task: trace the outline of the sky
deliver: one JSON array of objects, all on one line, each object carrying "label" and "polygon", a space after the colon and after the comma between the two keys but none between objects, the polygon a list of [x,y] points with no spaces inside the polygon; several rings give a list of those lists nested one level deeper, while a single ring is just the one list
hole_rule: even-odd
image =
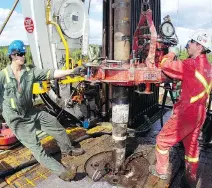
[{"label": "sky", "polygon": [[[180,41],[180,45],[184,46],[189,39],[189,35],[196,29],[208,29],[212,34],[212,0],[161,0],[161,8],[162,18],[166,16],[166,15],[170,15],[173,23],[176,28],[176,32]],[[16,39],[20,39],[27,43],[27,36],[23,24],[23,16],[21,10],[21,4],[20,1],[5,29],[0,37],[0,46],[4,45],[8,45],[12,40]],[[90,36],[89,36],[91,44],[101,44],[102,30],[102,0],[91,0],[91,5],[89,18],[90,24]],[[15,0],[0,0],[0,25],[2,25],[9,12]],[[85,1],[88,2],[88,0]]]}]

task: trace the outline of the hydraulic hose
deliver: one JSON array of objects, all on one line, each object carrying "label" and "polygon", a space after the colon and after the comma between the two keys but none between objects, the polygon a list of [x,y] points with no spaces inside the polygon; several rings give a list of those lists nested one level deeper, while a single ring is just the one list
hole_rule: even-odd
[{"label": "hydraulic hose", "polygon": [[[55,22],[50,20],[51,8],[51,0],[49,0],[47,1],[46,10],[46,21],[47,25],[52,24],[54,26],[55,26],[56,29],[61,39],[65,49],[65,67],[66,69],[70,69],[70,61],[69,63],[70,58],[70,54],[69,47],[67,42],[59,25]],[[71,69],[75,68],[74,67],[73,62],[72,65]]]}]

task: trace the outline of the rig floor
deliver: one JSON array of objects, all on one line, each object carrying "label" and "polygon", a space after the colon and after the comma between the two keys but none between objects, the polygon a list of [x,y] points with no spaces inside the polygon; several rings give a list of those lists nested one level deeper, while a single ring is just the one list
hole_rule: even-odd
[{"label": "rig floor", "polygon": [[[32,187],[43,188],[77,188],[81,187],[86,188],[117,188],[122,186],[115,186],[105,182],[94,182],[88,177],[86,175],[84,168],[85,162],[92,156],[97,153],[111,150],[113,146],[112,140],[110,135],[105,135],[95,138],[91,138],[80,142],[81,147],[87,152],[83,155],[78,157],[67,157],[61,159],[64,165],[76,164],[78,167],[78,173],[73,182],[65,182],[61,180],[46,169],[37,164],[27,168],[5,178],[0,179],[0,188],[6,188],[12,187],[19,188],[28,188]],[[144,152],[153,153],[147,157],[150,164],[154,162],[154,151],[155,139],[160,129],[160,119],[153,124],[150,132],[144,137],[139,136],[133,137],[133,135],[129,137],[127,147],[128,153],[144,151]],[[0,153],[0,172],[10,169],[24,162],[31,160],[32,158],[31,152],[22,146],[20,146],[15,149]],[[212,148],[206,148],[200,147],[201,149],[200,157],[199,176],[197,188],[212,188]],[[174,167],[175,178],[170,186],[172,188],[180,188],[180,184],[183,173],[181,166],[184,154],[182,148],[178,145],[172,148],[170,160]],[[141,185],[139,181],[137,183],[136,188],[164,188],[164,183],[149,176],[146,181],[145,185]],[[55,153],[55,151],[59,149],[53,139],[48,137],[43,139],[42,142],[45,148],[51,153]],[[108,122],[89,131],[98,132],[111,132],[111,126]],[[74,139],[86,133],[82,128],[75,128],[77,129],[67,131],[72,137]],[[164,122],[168,119],[171,113],[169,110],[164,116]],[[56,158],[60,161],[60,156],[56,154]]]}]

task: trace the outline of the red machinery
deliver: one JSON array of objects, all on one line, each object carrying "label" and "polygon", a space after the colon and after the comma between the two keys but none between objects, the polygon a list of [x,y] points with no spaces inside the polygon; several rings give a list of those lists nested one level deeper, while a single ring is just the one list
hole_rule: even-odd
[{"label": "red machinery", "polygon": [[[114,85],[125,86],[139,85],[141,83],[146,83],[146,88],[144,93],[150,93],[150,83],[158,84],[164,81],[165,79],[159,66],[159,64],[167,51],[170,44],[168,44],[166,40],[163,40],[163,34],[158,35],[153,22],[152,17],[152,12],[148,5],[147,1],[145,5],[144,3],[142,8],[143,8],[137,28],[134,34],[132,46],[132,52],[129,60],[108,60],[106,57],[99,66],[90,64],[88,65],[88,69],[87,80],[92,81],[100,81],[110,83]],[[170,20],[166,18],[165,23],[171,25]],[[160,25],[165,27],[165,24]],[[177,41],[174,42],[177,44]]]},{"label": "red machinery", "polygon": [[0,149],[5,149],[9,148],[9,147],[17,142],[17,138],[15,136],[12,132],[11,129],[8,128],[5,123],[2,123],[2,128],[0,130]]}]

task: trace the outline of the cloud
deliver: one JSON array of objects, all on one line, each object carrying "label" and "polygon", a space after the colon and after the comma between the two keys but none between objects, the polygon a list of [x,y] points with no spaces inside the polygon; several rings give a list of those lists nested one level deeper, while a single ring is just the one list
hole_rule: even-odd
[{"label": "cloud", "polygon": [[[22,40],[27,44],[28,42],[26,32],[24,28],[24,21],[23,15],[14,11],[10,19],[0,37],[0,46],[8,45],[8,44],[12,42],[12,41],[17,39]],[[4,9],[0,8],[0,25],[2,25],[7,17],[9,13],[10,10],[8,9]]]},{"label": "cloud", "polygon": [[[167,16],[165,15],[170,15],[173,23],[176,28],[176,32],[179,38],[181,46],[185,45],[189,38],[189,34],[193,31],[197,29],[207,29],[212,30],[212,0],[185,0],[187,1],[179,0],[161,0],[161,5],[162,17]],[[27,37],[26,32],[24,28],[23,21],[23,15],[15,11],[12,16],[5,29],[0,37],[0,45],[8,45],[12,40],[16,39],[20,39],[27,43]],[[91,0],[90,17],[90,38],[90,44],[101,44],[102,40],[102,0]],[[2,25],[7,16],[9,12],[9,9],[4,9],[0,8],[0,24]],[[89,1],[86,0],[87,6]]]},{"label": "cloud", "polygon": [[102,23],[103,22],[92,19],[89,19],[90,27],[90,43],[93,44],[101,44],[102,40]]},{"label": "cloud", "polygon": [[184,47],[189,39],[189,36],[196,30],[200,29],[204,29],[210,32],[211,32],[212,28],[212,1],[210,0],[184,0],[186,1],[180,0],[161,0],[161,12],[162,18],[166,16],[166,15],[170,15],[173,24],[176,28],[176,34],[178,35],[179,41],[179,46],[180,44],[183,48]]},{"label": "cloud", "polygon": [[[192,33],[196,30],[190,29],[179,27],[174,28],[176,29],[176,33],[179,39],[179,46],[185,47],[186,43],[187,45],[188,39],[189,41],[191,36],[192,38]],[[210,29],[206,29],[207,32],[211,34],[209,35],[212,35],[212,28]]]},{"label": "cloud", "polygon": [[98,13],[101,13],[103,9],[102,4],[102,0],[92,0],[91,3],[90,7],[90,11]]},{"label": "cloud", "polygon": [[[17,39],[25,41],[23,42],[27,44],[28,44],[28,41],[26,32],[24,26],[24,18],[22,14],[15,11],[14,12],[10,19],[0,37],[0,46],[2,46],[10,44],[12,41]],[[101,44],[102,40],[102,26],[101,17],[101,13],[99,13],[100,15],[96,18],[98,19],[92,18],[89,19],[90,25],[90,43],[93,44]],[[0,25],[2,25],[8,15],[10,10],[8,9],[4,9],[0,8]],[[99,10],[97,7],[100,6],[100,1],[96,0],[97,3],[95,10]],[[91,10],[92,12],[94,11],[92,10]]]},{"label": "cloud", "polygon": [[176,27],[175,30],[176,28],[176,33],[178,37],[179,41],[179,45],[183,47],[185,47],[188,41],[189,40],[190,40],[191,32],[192,34],[194,30],[180,27]]},{"label": "cloud", "polygon": [[[92,0],[90,6],[90,12],[97,13],[101,13],[103,9],[102,4],[102,0]],[[86,1],[86,5],[88,6],[89,2],[90,1]]]},{"label": "cloud", "polygon": [[[89,35],[90,33],[89,42],[91,44],[102,44],[102,10],[103,12],[102,0],[92,0],[91,2],[90,9],[89,20],[90,28]],[[87,2],[88,4],[88,1]]]},{"label": "cloud", "polygon": [[167,16],[165,15],[170,15],[173,22],[175,26],[180,27],[182,27],[192,29],[207,29],[212,28],[212,1],[210,0],[184,0],[186,1],[180,0],[161,0],[161,5],[162,17]]}]

